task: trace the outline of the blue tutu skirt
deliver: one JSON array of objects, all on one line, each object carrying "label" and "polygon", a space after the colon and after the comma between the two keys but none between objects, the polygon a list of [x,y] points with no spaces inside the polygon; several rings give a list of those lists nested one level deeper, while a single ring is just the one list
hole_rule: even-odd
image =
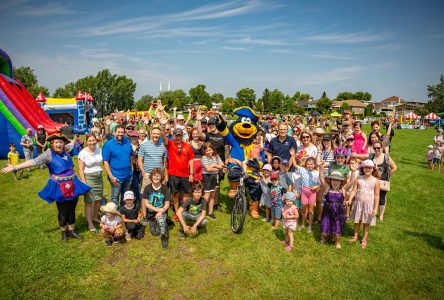
[{"label": "blue tutu skirt", "polygon": [[[74,196],[67,198],[65,197],[60,189],[58,182],[52,179],[49,179],[45,187],[38,193],[39,197],[48,202],[48,203],[57,202],[64,202],[69,201],[77,197],[86,194],[92,188],[81,181],[76,176],[73,178],[74,184]],[[63,180],[59,182],[64,182]]]}]

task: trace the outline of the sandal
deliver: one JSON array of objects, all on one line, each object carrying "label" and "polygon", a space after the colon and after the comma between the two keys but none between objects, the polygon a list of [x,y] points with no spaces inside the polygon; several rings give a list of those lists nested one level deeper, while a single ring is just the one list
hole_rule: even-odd
[{"label": "sandal", "polygon": [[365,240],[361,240],[361,248],[364,249],[367,247],[367,241]]},{"label": "sandal", "polygon": [[359,239],[356,237],[352,237],[349,241],[348,239],[348,243],[354,243]]},{"label": "sandal", "polygon": [[282,245],[288,245],[287,241],[283,240],[281,241],[280,241]]}]

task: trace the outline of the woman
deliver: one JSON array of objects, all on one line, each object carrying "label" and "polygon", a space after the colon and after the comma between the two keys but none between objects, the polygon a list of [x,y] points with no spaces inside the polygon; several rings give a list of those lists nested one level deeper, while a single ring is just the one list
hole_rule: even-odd
[{"label": "woman", "polygon": [[[373,148],[373,143],[378,142],[376,141],[381,141],[381,138],[379,133],[375,132],[371,132],[368,139],[368,154],[370,155],[375,153],[374,149]],[[384,152],[387,153],[388,153],[388,147],[384,147]]]},{"label": "woman", "polygon": [[189,142],[192,148],[194,155],[194,161],[193,165],[194,169],[194,182],[197,183],[201,183],[203,174],[201,160],[203,153],[203,148],[202,150],[203,143],[204,142],[200,140],[197,128],[193,128],[190,133],[191,138],[190,142]]},{"label": "woman", "polygon": [[132,162],[133,166],[133,176],[131,184],[133,193],[134,193],[137,205],[138,204],[140,204],[142,198],[141,197],[140,185],[141,181],[141,171],[139,167],[137,162],[138,160],[138,152],[140,148],[139,138],[138,133],[137,131],[133,131],[129,134],[130,138],[131,145],[133,152]]},{"label": "woman", "polygon": [[98,146],[96,136],[92,134],[87,136],[86,142],[88,146],[81,150],[78,156],[78,164],[80,180],[92,188],[90,192],[86,194],[84,198],[85,208],[85,215],[88,225],[88,229],[93,232],[98,231],[92,222],[100,223],[98,216],[98,214],[103,196],[103,192],[102,161],[102,155],[101,148]]},{"label": "woman", "polygon": [[139,141],[138,141],[140,146],[141,145],[145,142],[147,141],[147,131],[144,129],[139,129],[138,133]]},{"label": "woman", "polygon": [[389,155],[383,152],[383,147],[382,142],[378,141],[373,143],[374,154],[370,155],[369,159],[373,161],[378,171],[381,183],[380,184],[380,189],[379,212],[379,218],[381,222],[384,218],[384,213],[386,206],[386,199],[387,193],[390,189],[390,179],[397,169],[396,165]]},{"label": "woman", "polygon": [[46,141],[50,143],[50,148],[36,158],[15,166],[9,164],[1,171],[5,173],[35,166],[47,165],[50,173],[50,177],[46,185],[38,194],[41,198],[49,203],[56,202],[58,213],[58,222],[61,229],[62,240],[67,241],[69,236],[71,238],[81,239],[83,237],[75,232],[75,211],[79,196],[85,194],[91,190],[91,188],[79,180],[75,174],[73,161],[70,156],[65,151],[65,145],[69,141],[67,137],[62,134],[57,133],[49,136]]},{"label": "woman", "polygon": [[313,139],[312,135],[310,131],[306,129],[302,132],[301,137],[301,145],[298,149],[297,156],[297,160],[301,159],[301,164],[299,165],[305,167],[305,163],[307,158],[311,157],[315,159],[316,159],[318,151],[316,146],[313,143]]},{"label": "woman", "polygon": [[[38,125],[38,130],[35,134],[35,139],[37,147],[37,150],[39,155],[43,153],[46,149],[46,143],[47,133],[44,128],[43,125]],[[41,170],[43,167],[44,166],[40,166]]]}]

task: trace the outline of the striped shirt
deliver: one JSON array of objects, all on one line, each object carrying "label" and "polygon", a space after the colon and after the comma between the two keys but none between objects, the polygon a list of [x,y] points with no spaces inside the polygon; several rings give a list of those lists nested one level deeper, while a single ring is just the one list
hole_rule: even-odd
[{"label": "striped shirt", "polygon": [[163,160],[166,155],[166,149],[163,143],[158,142],[157,144],[153,144],[152,140],[148,140],[142,144],[138,152],[138,156],[143,158],[143,165],[145,172],[149,173],[155,168],[163,168]]},{"label": "striped shirt", "polygon": [[218,155],[214,156],[210,158],[208,156],[204,155],[201,159],[202,168],[203,174],[218,174],[218,171],[207,171],[205,168],[205,166],[210,165],[221,163],[222,163],[222,161]]}]

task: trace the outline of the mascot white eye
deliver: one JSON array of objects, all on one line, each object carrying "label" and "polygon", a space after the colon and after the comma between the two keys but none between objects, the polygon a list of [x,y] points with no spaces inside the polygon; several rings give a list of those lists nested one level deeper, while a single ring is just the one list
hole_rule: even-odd
[{"label": "mascot white eye", "polygon": [[242,117],[241,120],[242,123],[251,123],[251,119],[247,117]]}]

